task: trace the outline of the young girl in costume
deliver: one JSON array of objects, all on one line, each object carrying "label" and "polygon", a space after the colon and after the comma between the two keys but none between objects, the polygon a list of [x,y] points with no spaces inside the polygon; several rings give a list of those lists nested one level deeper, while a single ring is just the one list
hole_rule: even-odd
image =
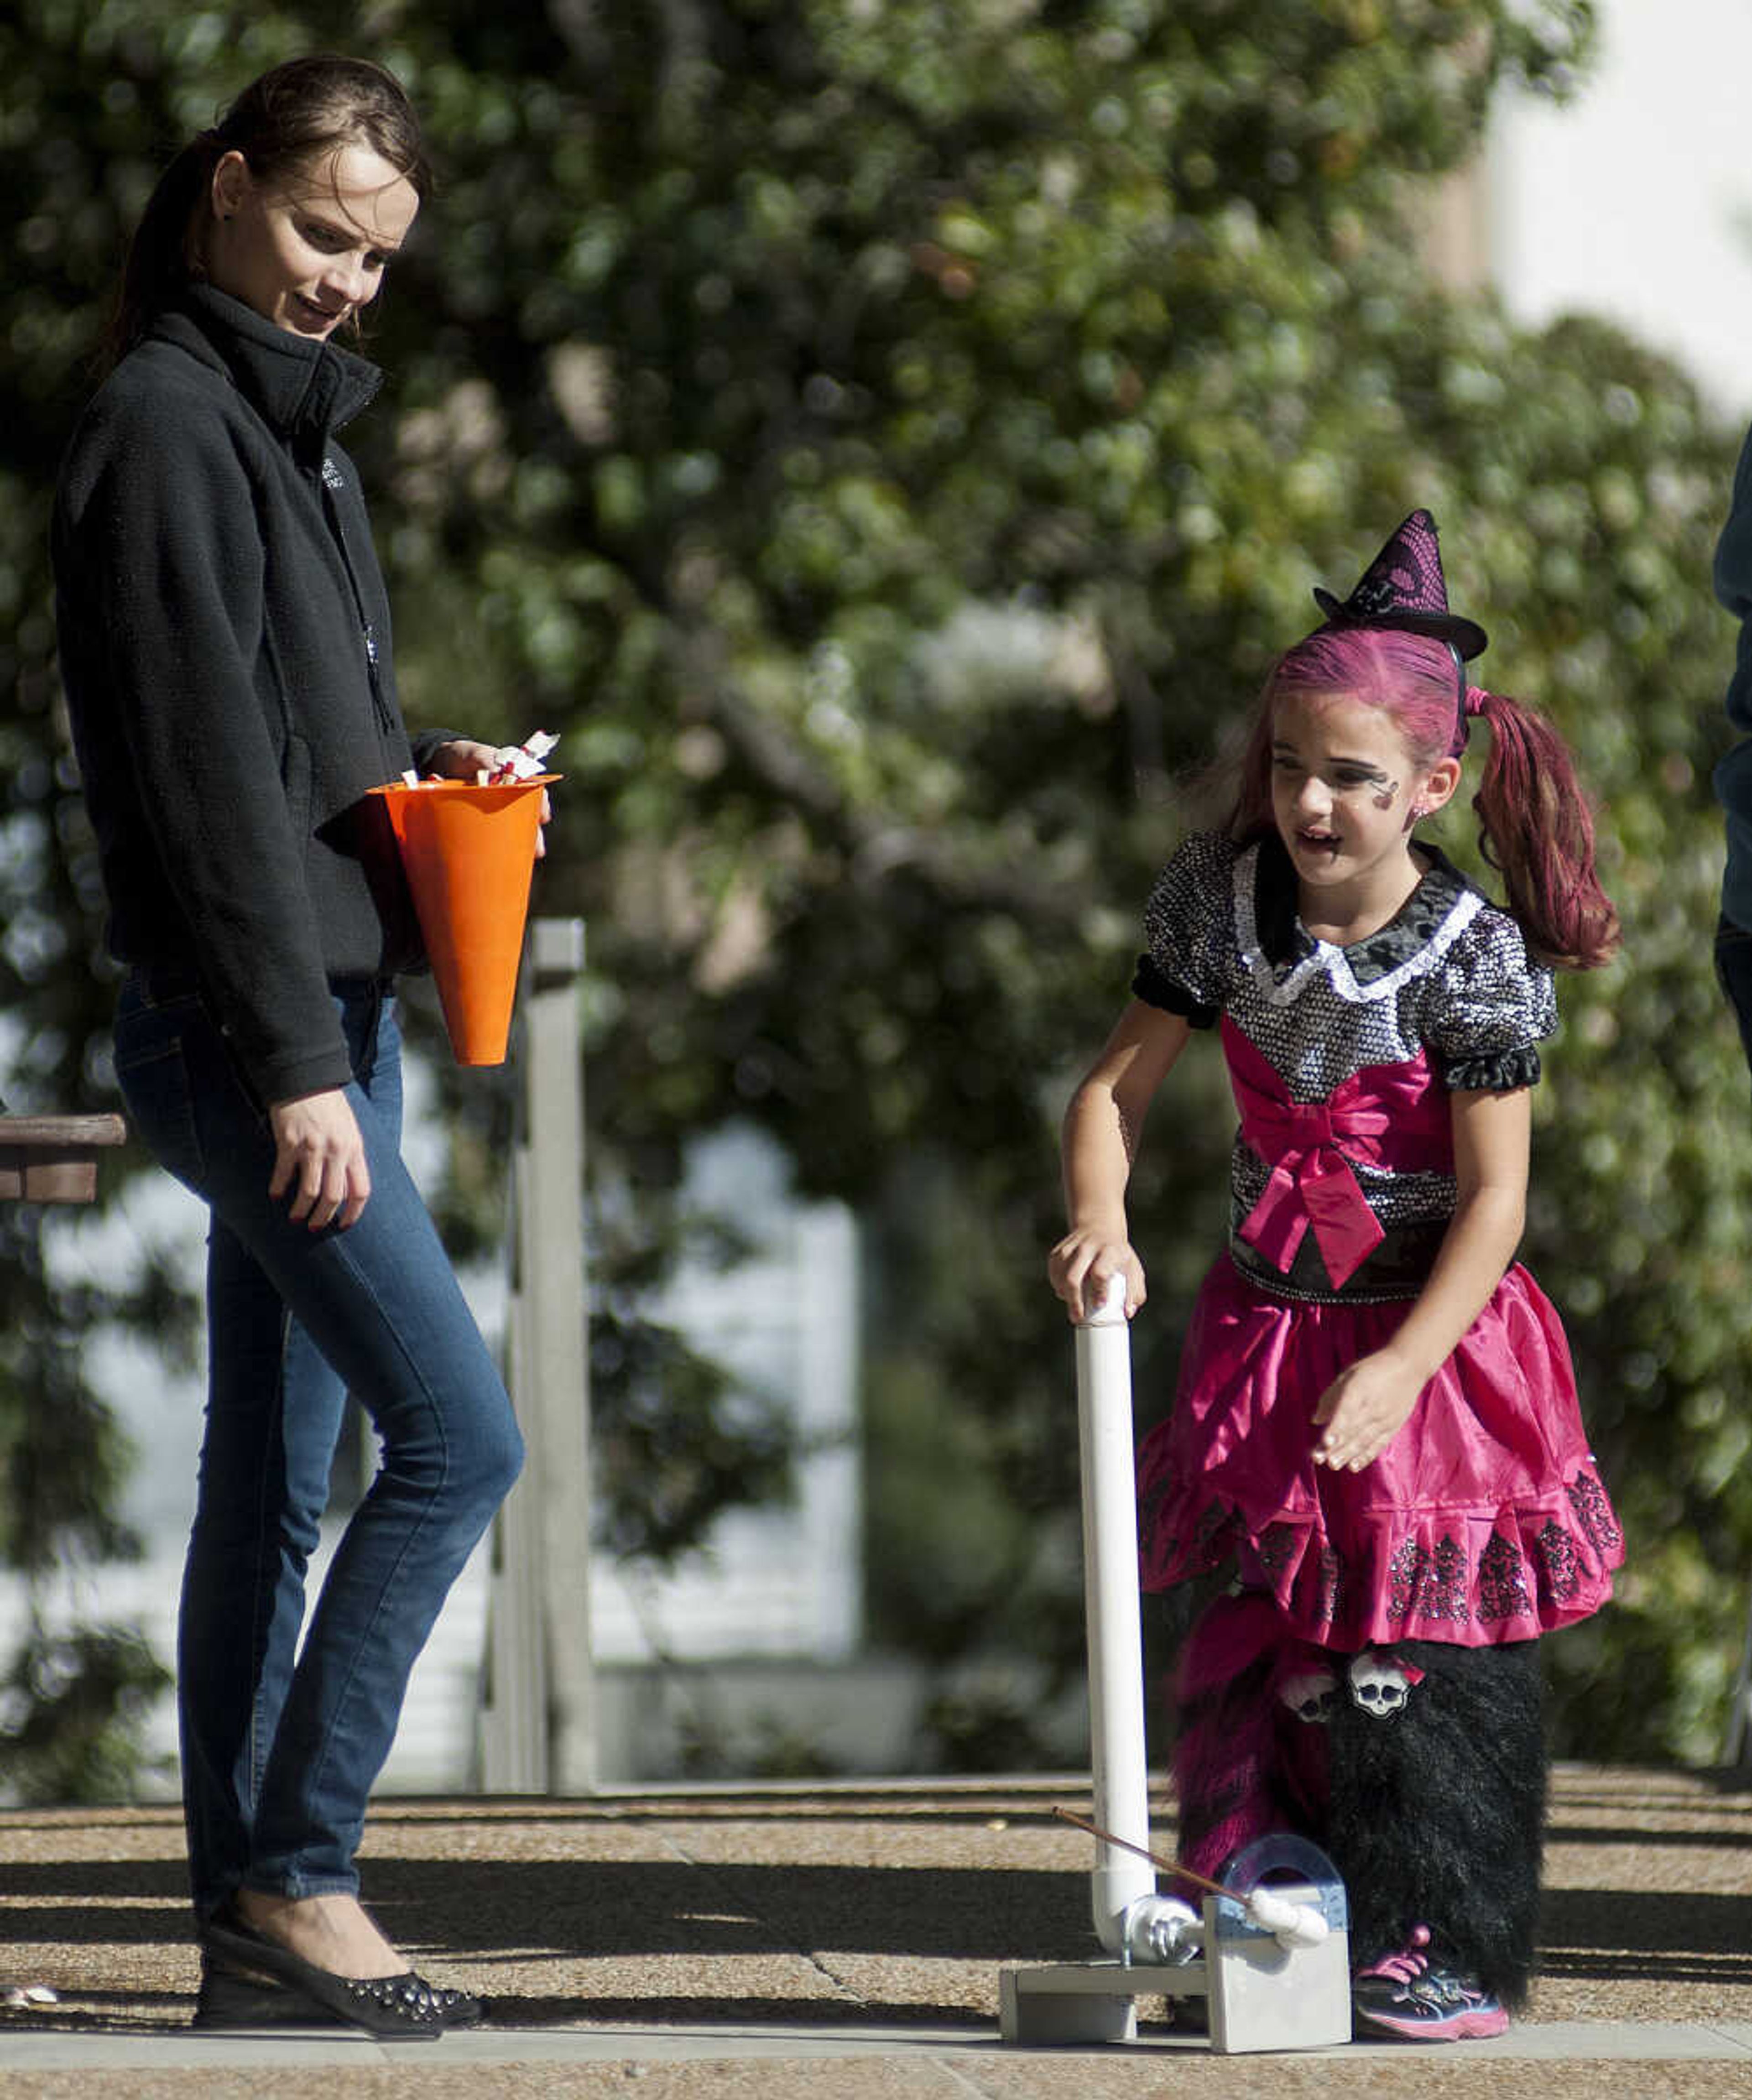
[{"label": "young girl in costume", "polygon": [[[1070,1229],[1051,1254],[1053,1285],[1079,1320],[1123,1277],[1128,1316],[1145,1298],[1123,1201],[1146,1107],[1196,1029],[1218,1027],[1238,1105],[1229,1247],[1208,1274],[1191,1319],[1175,1408],[1141,1450],[1145,1586],[1158,1590],[1233,1560],[1237,1580],[1194,1626],[1177,1670],[1180,1858],[1207,1875],[1263,1832],[1293,1829],[1324,1846],[1347,1883],[1359,2028],[1428,2040],[1499,2033],[1532,1975],[1545,1783],[1538,1636],[1591,1614],[1607,1599],[1622,1540],[1586,1444],[1566,1343],[1554,1308],[1514,1256],[1523,1227],[1536,1046],[1556,1026],[1551,969],[1598,966],[1616,946],[1617,920],[1595,878],[1591,823],[1562,742],[1534,714],[1467,682],[1484,632],[1449,611],[1433,520],[1408,518],[1345,602],[1317,591],[1326,623],[1288,652],[1269,680],[1227,829],[1189,838],[1154,887],[1133,998],[1066,1113],[1063,1152]],[[1469,722],[1477,716],[1493,738],[1475,806],[1508,904],[1494,907],[1417,829],[1457,793]]]}]

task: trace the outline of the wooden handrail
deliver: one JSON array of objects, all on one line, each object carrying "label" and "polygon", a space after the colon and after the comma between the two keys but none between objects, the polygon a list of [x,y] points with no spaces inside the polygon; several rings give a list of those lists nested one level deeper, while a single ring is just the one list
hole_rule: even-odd
[{"label": "wooden handrail", "polygon": [[46,1202],[91,1202],[96,1193],[97,1151],[124,1144],[128,1133],[123,1118],[115,1114],[0,1116],[0,1200]]}]

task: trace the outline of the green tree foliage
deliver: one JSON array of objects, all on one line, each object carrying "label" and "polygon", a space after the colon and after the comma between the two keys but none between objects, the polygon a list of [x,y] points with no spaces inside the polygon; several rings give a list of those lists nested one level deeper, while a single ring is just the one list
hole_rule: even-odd
[{"label": "green tree foliage", "polygon": [[[780,1138],[805,1190],[842,1195],[870,1220],[871,1580],[880,1631],[941,1663],[1016,1664],[984,1700],[945,1696],[941,1754],[1022,1755],[1079,1658],[1070,1350],[1042,1267],[1057,1225],[1054,1122],[1065,1092],[1125,997],[1141,898],[1185,820],[1176,785],[1239,721],[1273,655],[1312,623],[1311,581],[1345,585],[1406,510],[1428,503],[1444,524],[1453,598],[1491,627],[1489,675],[1557,718],[1601,796],[1605,867],[1626,920],[1625,959],[1564,989],[1566,1026],[1541,1092],[1530,1258],[1568,1315],[1591,1422],[1631,1534],[1633,1571],[1610,1617],[1552,1643],[1567,1749],[1709,1755],[1752,1548],[1741,1248],[1752,1205],[1744,1068],[1709,977],[1719,832],[1707,789],[1732,638],[1706,585],[1732,448],[1675,369],[1600,324],[1519,330],[1490,298],[1442,289],[1418,262],[1417,213],[1432,183],[1467,158],[1506,80],[1561,90],[1587,57],[1589,9],[1555,0],[694,0],[483,10],[453,1],[204,10],[153,0],[24,0],[0,29],[0,170],[12,198],[0,285],[0,651],[8,921],[0,974],[33,1083],[82,1102],[104,1095],[92,873],[56,721],[40,536],[49,483],[125,223],[161,152],[260,66],[293,50],[340,43],[395,65],[427,114],[444,181],[373,328],[392,390],[360,432],[395,585],[408,712],[504,735],[559,729],[566,774],[542,904],[590,919],[592,1145],[604,1183],[667,1202],[689,1136],[743,1116]],[[1229,1114],[1214,1057],[1185,1060],[1151,1120],[1132,1212],[1154,1289],[1134,1348],[1147,1409],[1170,1388],[1180,1319],[1220,1234]]]},{"label": "green tree foliage", "polygon": [[135,1630],[81,1626],[60,1635],[34,1628],[0,1683],[0,1738],[8,1797],[32,1805],[123,1798],[136,1791],[140,1766],[139,1732],[152,1702],[169,1686],[169,1674]]}]

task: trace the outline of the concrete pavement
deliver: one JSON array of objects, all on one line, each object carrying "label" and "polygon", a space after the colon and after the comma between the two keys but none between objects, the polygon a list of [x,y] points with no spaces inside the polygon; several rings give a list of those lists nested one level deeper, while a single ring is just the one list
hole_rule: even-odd
[{"label": "concrete pavement", "polygon": [[1048,2096],[1395,2094],[1752,2096],[1752,1793],[1743,1777],[1567,1766],[1555,1773],[1540,1983],[1531,2014],[1498,2040],[1432,2049],[1374,2043],[1298,2055],[1221,2058],[1146,2019],[1137,2044],[1063,2050],[1015,2050],[995,2036],[1000,1968],[1088,1958],[1088,1840],[1051,1817],[1054,1802],[1087,1808],[1086,1783],[1072,1779],[657,1790],[567,1801],[380,1802],[362,1855],[367,1898],[387,1930],[435,1979],[485,1991],[492,2024],[430,2044],[379,2045],[357,2036],[215,2037],[188,2031],[198,1969],[185,1933],[179,1819],[164,1807],[0,1813],[0,1985],[51,1987],[57,2003],[0,2011],[0,2094],[112,2095],[407,2093],[752,2094],[774,2100],[805,2092],[848,2100],[1032,2100]]}]

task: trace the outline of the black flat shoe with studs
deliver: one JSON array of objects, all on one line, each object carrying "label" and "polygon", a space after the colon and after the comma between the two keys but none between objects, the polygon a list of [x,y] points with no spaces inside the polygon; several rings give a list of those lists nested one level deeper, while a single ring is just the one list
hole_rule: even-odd
[{"label": "black flat shoe with studs", "polygon": [[201,1983],[192,2025],[196,2030],[223,2031],[320,2027],[333,2030],[342,2027],[338,2015],[316,2003],[302,1991],[262,1976],[249,1975],[222,1965],[204,1951]]},{"label": "black flat shoe with studs", "polygon": [[197,2026],[343,2024],[358,2027],[381,2039],[436,2040],[444,2030],[438,1994],[412,1970],[386,1978],[354,1979],[324,1970],[246,1925],[228,1903],[202,1925],[203,1951],[211,1957],[195,2020]]},{"label": "black flat shoe with studs", "polygon": [[[338,2026],[338,2016],[300,1991],[284,1983],[245,1974],[216,1959],[210,1951],[204,1950],[200,1989],[192,2026],[201,2030],[232,2030]],[[472,1993],[434,1984],[421,1977],[437,2007],[441,2024],[447,2029],[471,2027],[483,2023],[485,2015],[484,2001]]]},{"label": "black flat shoe with studs", "polygon": [[485,2018],[485,2002],[479,1996],[453,1988],[435,1985],[422,1977],[418,1979],[425,1985],[437,2006],[442,2024],[448,2028],[472,2027],[482,2024]]}]

